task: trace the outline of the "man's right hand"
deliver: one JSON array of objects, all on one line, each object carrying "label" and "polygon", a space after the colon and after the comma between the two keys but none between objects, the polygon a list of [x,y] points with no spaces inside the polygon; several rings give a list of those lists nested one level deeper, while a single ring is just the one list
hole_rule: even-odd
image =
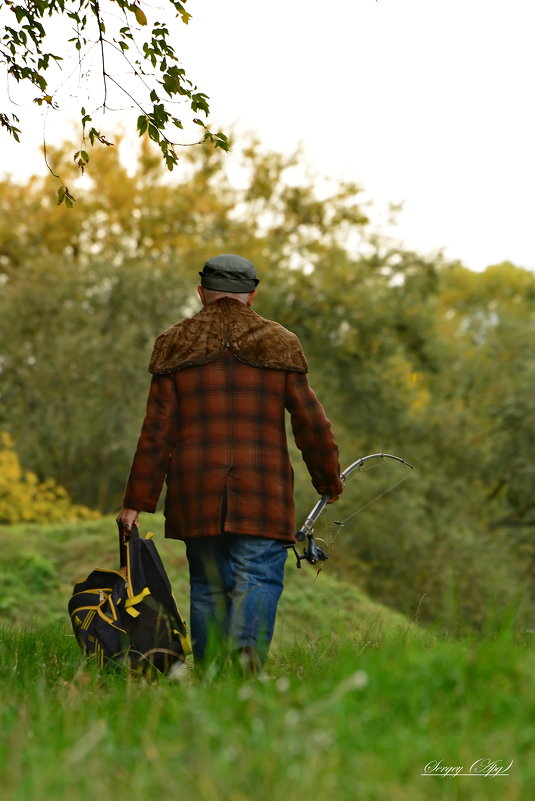
[{"label": "man's right hand", "polygon": [[123,508],[117,517],[116,520],[118,524],[122,525],[122,531],[125,537],[129,537],[131,530],[133,524],[137,525],[138,523],[139,511],[131,509]]}]

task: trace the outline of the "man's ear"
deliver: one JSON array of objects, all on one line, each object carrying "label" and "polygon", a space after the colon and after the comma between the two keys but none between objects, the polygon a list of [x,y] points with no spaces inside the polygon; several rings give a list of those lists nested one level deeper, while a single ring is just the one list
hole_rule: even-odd
[{"label": "man's ear", "polygon": [[252,305],[257,293],[256,289],[249,293],[248,292],[247,304],[248,306],[252,306]]},{"label": "man's ear", "polygon": [[199,295],[201,302],[203,306],[206,306],[206,301],[203,288],[201,285],[197,286],[197,291]]}]

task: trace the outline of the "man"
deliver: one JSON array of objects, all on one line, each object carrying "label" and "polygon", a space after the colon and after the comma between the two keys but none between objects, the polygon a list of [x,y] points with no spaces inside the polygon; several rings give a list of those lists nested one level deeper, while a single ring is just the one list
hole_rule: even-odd
[{"label": "man", "polygon": [[273,632],[277,606],[282,591],[287,545],[294,542],[293,472],[289,460],[285,429],[285,409],[289,411],[293,433],[318,493],[336,501],[342,490],[338,452],[329,421],[307,381],[307,363],[297,337],[275,322],[264,319],[251,309],[258,281],[253,263],[239,256],[224,254],[205,262],[198,291],[204,309],[192,317],[179,322],[162,333],[156,341],[149,366],[152,377],[146,414],[123,500],[124,507],[119,516],[128,530],[141,511],[154,512],[166,478],[165,536],[185,540],[190,576],[190,626],[195,663],[205,666],[217,651],[230,652],[246,673],[257,673],[266,658]]}]

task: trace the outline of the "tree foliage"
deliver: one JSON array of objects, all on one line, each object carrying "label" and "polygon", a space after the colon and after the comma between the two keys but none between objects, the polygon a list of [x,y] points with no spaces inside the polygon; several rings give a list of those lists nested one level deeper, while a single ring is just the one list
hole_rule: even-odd
[{"label": "tree foliage", "polygon": [[[23,186],[5,180],[0,189],[0,364],[2,382],[0,428],[14,436],[23,466],[66,487],[76,501],[107,511],[118,508],[143,414],[149,378],[145,369],[156,334],[199,308],[194,289],[203,261],[218,252],[239,252],[256,263],[262,280],[255,309],[298,333],[308,356],[311,381],[332,420],[344,465],[367,453],[385,451],[401,455],[416,466],[416,472],[389,494],[388,489],[406,475],[393,463],[352,477],[340,502],[330,507],[317,533],[335,545],[329,567],[356,578],[374,597],[425,619],[444,619],[456,627],[458,609],[469,624],[483,626],[493,608],[534,598],[535,549],[531,535],[535,521],[533,455],[535,421],[533,336],[535,276],[506,262],[476,274],[461,265],[407,251],[371,233],[356,185],[332,184],[321,191],[301,170],[299,157],[266,152],[254,141],[233,156],[232,173],[240,176],[239,187],[230,179],[227,159],[208,145],[188,152],[180,178],[169,182],[152,147],[142,146],[136,172],[125,171],[115,148],[100,150],[91,188],[69,215],[69,225],[49,198],[49,178],[36,178]],[[306,472],[295,453],[297,514],[306,514],[315,499]]]},{"label": "tree foliage", "polygon": [[[97,142],[106,146],[112,145],[108,132],[103,132],[97,118],[104,122],[103,115],[115,111],[134,110],[138,135],[146,136],[158,145],[166,167],[172,171],[178,160],[177,148],[193,143],[176,141],[184,127],[184,113],[200,130],[199,142],[210,142],[217,148],[228,150],[228,139],[222,132],[212,133],[207,126],[209,99],[190,79],[181,65],[174,44],[177,19],[186,25],[192,16],[185,9],[185,0],[166,0],[165,7],[156,8],[140,0],[50,0],[6,0],[2,14],[3,31],[0,40],[0,63],[6,69],[8,85],[23,84],[33,88],[33,102],[48,109],[58,109],[63,85],[69,81],[71,71],[77,76],[78,85],[75,91],[79,100],[81,136],[80,144],[73,148],[73,161],[82,174],[89,163],[89,148]],[[20,117],[0,108],[0,127],[20,142]],[[61,179],[57,204],[65,203],[72,208],[74,197],[67,184]],[[96,54],[97,81],[88,78]]]}]

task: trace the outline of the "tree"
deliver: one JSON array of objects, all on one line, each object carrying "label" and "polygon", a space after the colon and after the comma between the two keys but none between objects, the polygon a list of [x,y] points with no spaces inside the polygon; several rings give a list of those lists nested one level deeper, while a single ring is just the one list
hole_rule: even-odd
[{"label": "tree", "polygon": [[[120,498],[143,411],[148,376],[144,369],[156,334],[182,316],[196,311],[194,284],[200,265],[215,253],[235,250],[263,265],[268,277],[258,309],[268,315],[278,310],[283,324],[288,315],[280,307],[294,247],[305,261],[321,244],[336,238],[332,221],[352,213],[361,226],[367,218],[356,210],[356,187],[341,187],[320,204],[315,196],[312,181],[288,188],[284,179],[296,158],[262,153],[258,145],[250,145],[241,156],[241,167],[249,179],[244,189],[235,189],[229,181],[222,152],[205,145],[187,152],[179,180],[168,182],[151,147],[142,146],[137,172],[130,174],[122,167],[116,147],[97,151],[93,184],[69,215],[68,223],[49,197],[50,176],[32,179],[25,187],[5,180],[0,186],[0,313],[1,408],[9,431],[16,437],[21,459],[42,477],[54,477],[80,501],[105,509],[114,508]],[[62,166],[68,176],[77,168],[65,160]],[[57,158],[69,148],[58,148]]]},{"label": "tree", "polygon": [[[209,113],[208,97],[196,87],[180,65],[173,43],[176,18],[186,25],[191,16],[185,9],[185,0],[166,0],[166,8],[156,8],[140,0],[18,0],[5,0],[1,14],[3,34],[0,40],[0,62],[5,68],[9,84],[26,84],[36,93],[33,103],[57,110],[60,90],[69,80],[71,69],[78,79],[76,93],[80,103],[81,142],[74,152],[73,161],[83,174],[89,160],[88,148],[97,142],[105,146],[112,146],[108,133],[95,126],[95,117],[114,110],[135,109],[137,132],[157,143],[163,160],[170,171],[178,161],[177,148],[191,144],[176,142],[177,133],[184,129],[183,117],[177,110],[177,104],[185,103],[193,123],[201,128],[200,142],[209,142],[224,150],[228,149],[228,138],[222,133],[211,133],[205,121]],[[0,127],[19,141],[19,117],[0,108]],[[59,174],[54,176],[61,181],[57,201],[71,207],[75,198]],[[86,79],[95,54],[99,81],[95,84]],[[52,88],[54,67],[62,78],[56,89]],[[171,12],[174,18],[169,24],[164,20]],[[62,32],[57,38],[58,23]]]},{"label": "tree", "polygon": [[[75,501],[107,511],[118,507],[143,414],[149,377],[145,369],[156,334],[178,319],[199,309],[193,286],[202,263],[216,252],[237,251],[255,262],[263,279],[254,309],[296,331],[309,359],[311,380],[333,423],[344,465],[370,452],[391,451],[416,465],[415,473],[386,460],[352,478],[339,502],[328,508],[316,533],[336,546],[328,567],[354,579],[374,597],[413,616],[459,625],[483,625],[493,604],[513,603],[532,579],[535,553],[528,536],[533,515],[533,438],[534,424],[532,335],[535,283],[533,275],[512,265],[500,265],[479,274],[437,257],[428,259],[370,235],[357,186],[337,183],[320,196],[315,179],[303,178],[298,157],[266,152],[254,141],[229,158],[208,145],[187,151],[179,176],[166,176],[152,144],[143,142],[136,172],[125,171],[116,148],[97,149],[91,185],[67,218],[50,200],[51,177],[33,179],[23,186],[6,180],[0,186],[0,429],[13,436],[23,468],[65,486]],[[297,518],[309,510],[315,499],[306,470],[294,451]],[[54,153],[67,177],[77,170],[65,157],[66,146]],[[238,173],[241,185],[236,188],[229,176]],[[410,478],[388,492],[406,473]]]}]

